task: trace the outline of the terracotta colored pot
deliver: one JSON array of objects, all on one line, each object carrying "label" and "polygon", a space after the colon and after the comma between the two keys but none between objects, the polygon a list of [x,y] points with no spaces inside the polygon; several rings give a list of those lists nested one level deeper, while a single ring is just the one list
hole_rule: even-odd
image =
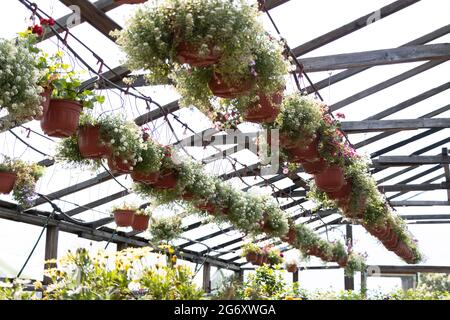
[{"label": "terracotta colored pot", "polygon": [[51,99],[46,113],[41,120],[41,128],[46,135],[61,138],[69,137],[76,133],[78,126],[80,114],[82,110],[82,106],[80,102],[62,99]]},{"label": "terracotta colored pot", "polygon": [[50,102],[50,100],[52,92],[52,88],[47,88],[41,93],[41,97],[44,98],[44,101],[42,102],[43,112],[41,116],[37,116],[33,118],[36,120],[42,120],[42,119],[46,113],[47,113]]},{"label": "terracotta colored pot", "polygon": [[315,247],[310,247],[312,248],[308,248],[307,253],[309,255],[316,256],[320,256],[320,252],[321,252],[319,248]]},{"label": "terracotta colored pot", "polygon": [[322,158],[319,159],[319,160],[312,162],[305,162],[307,161],[301,162],[301,164],[305,172],[309,174],[313,174],[313,175],[321,173],[328,168],[328,163]]},{"label": "terracotta colored pot", "polygon": [[345,257],[337,258],[337,262],[340,267],[345,268],[347,265],[348,261],[348,257],[347,256]]},{"label": "terracotta colored pot", "polygon": [[398,244],[399,240],[397,235],[393,232],[392,232],[388,238],[382,241],[383,244],[388,250],[393,251],[395,250]]},{"label": "terracotta colored pot", "polygon": [[200,203],[195,205],[195,207],[203,211],[205,211],[211,214],[215,213],[216,209],[215,205],[213,203],[209,202],[203,202],[205,203]]},{"label": "terracotta colored pot", "polygon": [[299,268],[295,265],[290,265],[286,270],[291,273],[295,273],[298,269]]},{"label": "terracotta colored pot", "polygon": [[280,106],[282,102],[283,98],[282,92],[278,92],[268,96],[263,93],[258,93],[259,100],[251,105],[249,107],[244,114],[244,118],[246,121],[258,123],[270,123],[274,121],[278,115],[280,111]]},{"label": "terracotta colored pot", "polygon": [[182,199],[186,201],[190,201],[194,199],[195,197],[195,196],[192,192],[186,191],[181,195]]},{"label": "terracotta colored pot", "polygon": [[135,211],[131,210],[117,210],[115,211],[114,212],[114,217],[116,225],[120,227],[127,227],[132,226],[135,215],[134,216]]},{"label": "terracotta colored pot", "polygon": [[4,194],[8,194],[13,190],[17,177],[16,173],[4,171],[0,171],[0,193]]},{"label": "terracotta colored pot", "polygon": [[106,158],[111,155],[111,150],[107,145],[103,144],[100,138],[100,127],[96,126],[87,126],[79,128],[78,133],[78,146],[81,154],[84,158],[93,159],[97,159]]},{"label": "terracotta colored pot", "polygon": [[252,263],[255,265],[262,265],[264,262],[264,254],[256,254],[256,258],[257,257],[255,261]]},{"label": "terracotta colored pot", "polygon": [[405,260],[406,262],[411,263],[414,257],[412,250],[402,241],[399,241],[396,248],[394,252],[399,256]]},{"label": "terracotta colored pot", "polygon": [[317,137],[312,140],[313,141],[308,141],[308,145],[301,145],[299,144],[293,147],[286,148],[289,158],[291,162],[299,163],[304,162],[312,162],[316,161],[320,158],[318,151],[318,143],[319,141]]},{"label": "terracotta colored pot", "polygon": [[258,255],[256,253],[250,252],[252,253],[248,253],[246,256],[247,261],[252,263],[253,265],[258,259]]},{"label": "terracotta colored pot", "polygon": [[134,231],[143,231],[147,230],[149,222],[149,216],[143,215],[134,215],[134,218],[132,223],[132,227]]},{"label": "terracotta colored pot", "polygon": [[328,168],[321,173],[314,176],[315,182],[317,187],[321,190],[325,192],[334,192],[339,190],[343,187],[345,182],[343,169],[340,167],[335,165]]},{"label": "terracotta colored pot", "polygon": [[332,200],[345,199],[349,198],[350,195],[352,190],[352,186],[349,182],[345,183],[343,187],[336,191],[332,192],[327,192],[327,196]]},{"label": "terracotta colored pot", "polygon": [[155,182],[152,186],[157,189],[172,189],[176,187],[177,185],[177,178],[175,172],[171,170],[168,170],[168,171],[160,173],[160,176],[157,182]]},{"label": "terracotta colored pot", "polygon": [[390,226],[389,225],[386,225],[382,226],[371,228],[370,227],[367,229],[369,232],[370,233],[376,237],[381,241],[385,240],[389,238],[393,232]]},{"label": "terracotta colored pot", "polygon": [[296,238],[296,230],[294,228],[290,228],[287,234],[282,237],[282,240],[290,244],[293,244],[295,242]]},{"label": "terracotta colored pot", "polygon": [[147,173],[142,173],[137,171],[133,171],[131,174],[132,179],[136,182],[140,182],[140,183],[152,185],[153,184],[157,181],[160,175],[159,171]]},{"label": "terracotta colored pot", "polygon": [[242,96],[247,95],[254,86],[256,82],[255,77],[250,76],[237,83],[233,84],[228,84],[223,81],[221,75],[214,73],[211,79],[208,84],[209,87],[213,94],[216,96],[224,98],[236,98]]},{"label": "terracotta colored pot", "polygon": [[221,52],[214,52],[213,48],[215,48],[213,44],[209,45],[209,49],[210,51],[208,55],[201,55],[199,52],[199,47],[194,45],[188,44],[186,42],[182,42],[176,47],[177,53],[177,59],[181,64],[185,63],[195,67],[203,67],[208,66],[214,64],[218,62],[221,56]]},{"label": "terracotta colored pot", "polygon": [[110,170],[112,173],[127,174],[132,172],[131,168],[130,170],[131,165],[127,163],[124,163],[122,159],[116,156],[108,158],[108,166]]}]

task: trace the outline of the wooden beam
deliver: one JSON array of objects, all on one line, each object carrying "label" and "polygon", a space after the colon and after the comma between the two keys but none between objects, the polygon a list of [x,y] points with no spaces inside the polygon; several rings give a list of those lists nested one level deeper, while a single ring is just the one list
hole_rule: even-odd
[{"label": "wooden beam", "polygon": [[421,73],[437,66],[445,62],[447,60],[439,60],[435,61],[430,61],[396,76],[389,79],[357,93],[331,105],[329,107],[331,111],[335,111],[340,109],[362,99],[381,91],[392,86],[412,77]]},{"label": "wooden beam", "polygon": [[323,56],[299,59],[299,61],[303,66],[305,72],[315,72],[344,69],[393,64],[432,60],[446,60],[450,58],[450,44],[445,43],[436,44],[413,46],[379,50]]},{"label": "wooden beam", "polygon": [[415,130],[427,128],[450,128],[450,118],[423,118],[419,119],[407,119],[385,120],[373,120],[351,121],[346,121],[341,123],[343,131],[344,131],[348,134],[364,133],[369,132],[385,131],[396,130],[394,131],[409,130]]},{"label": "wooden beam", "polygon": [[81,16],[95,28],[103,34],[112,41],[114,42],[115,40],[109,33],[114,30],[118,29],[119,30],[123,28],[119,25],[104,12],[95,5],[87,0],[59,0],[67,6],[78,6],[80,9]]},{"label": "wooden beam", "polygon": [[[371,12],[341,27],[331,31],[321,36],[307,42],[293,49],[293,53],[297,56],[303,55],[323,46],[334,41],[354,32],[367,26],[374,22],[375,22],[399,11],[419,1],[420,0],[400,0],[383,7],[375,12]],[[376,14],[376,20],[370,19]]]},{"label": "wooden beam", "polygon": [[364,120],[379,120],[383,118],[387,117],[395,113],[405,109],[429,98],[447,90],[450,88],[450,82],[448,82],[431,89],[416,96],[398,104],[394,106],[384,110]]},{"label": "wooden beam", "polygon": [[383,192],[394,192],[403,191],[401,192],[408,191],[424,191],[445,190],[450,189],[450,183],[444,182],[440,183],[432,184],[404,184],[388,185],[378,186],[379,190]]},{"label": "wooden beam", "polygon": [[270,10],[279,6],[289,1],[290,0],[265,0],[264,8],[268,10]]},{"label": "wooden beam", "polygon": [[[372,67],[365,67],[359,68],[349,69],[333,75],[322,80],[314,84],[314,86],[309,86],[305,88],[306,92],[310,93],[314,92],[314,88],[320,90],[344,80],[354,75],[358,74],[371,68]],[[449,33],[450,33],[450,25],[447,25],[423,36],[407,43],[401,46],[422,45],[437,39]]]},{"label": "wooden beam", "polygon": [[376,166],[408,166],[419,165],[440,164],[450,164],[450,156],[446,155],[432,156],[420,156],[414,155],[412,156],[380,156],[377,160],[373,160],[373,164]]}]

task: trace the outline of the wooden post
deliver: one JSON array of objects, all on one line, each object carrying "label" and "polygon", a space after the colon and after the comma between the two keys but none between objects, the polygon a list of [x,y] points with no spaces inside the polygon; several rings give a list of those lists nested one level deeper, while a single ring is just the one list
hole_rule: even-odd
[{"label": "wooden post", "polygon": [[[344,286],[345,290],[354,290],[354,279],[353,275],[349,276],[344,276]],[[347,244],[351,245],[352,247],[353,243],[353,239],[352,226],[351,224],[347,224],[346,227],[346,238]]]},{"label": "wooden post", "polygon": [[[57,259],[58,242],[59,228],[56,226],[48,226],[46,232],[45,258],[45,262],[46,261],[54,259]],[[43,268],[48,269],[56,267],[56,263],[47,264],[47,262]],[[48,284],[51,282],[50,278],[46,277],[44,277],[44,284]]]},{"label": "wooden post", "polygon": [[366,297],[367,291],[367,272],[363,271],[365,272],[361,272],[361,290],[360,288],[361,294],[365,297]]},{"label": "wooden post", "polygon": [[236,276],[239,281],[239,282],[243,283],[244,281],[244,270],[241,270],[236,272]]},{"label": "wooden post", "polygon": [[120,251],[125,249],[128,248],[128,244],[126,243],[119,242],[121,243],[117,243],[117,251]]},{"label": "wooden post", "polygon": [[211,291],[211,284],[210,277],[211,267],[210,263],[204,263],[203,268],[203,289],[206,293],[210,293]]},{"label": "wooden post", "polygon": [[296,283],[298,282],[299,278],[299,270],[296,270],[293,274],[293,282]]}]

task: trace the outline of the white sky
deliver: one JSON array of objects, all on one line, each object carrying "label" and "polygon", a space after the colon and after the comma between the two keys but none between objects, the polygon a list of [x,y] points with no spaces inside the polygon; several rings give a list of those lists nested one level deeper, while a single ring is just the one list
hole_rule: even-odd
[{"label": "white sky", "polygon": [[[310,53],[306,57],[397,47],[446,25],[450,11],[450,2],[442,0],[424,0],[395,14]],[[310,1],[292,0],[270,11],[281,32],[292,48],[377,9],[394,1],[322,0]],[[414,96],[447,82],[450,66],[447,62],[439,66],[352,104],[338,111],[345,113],[347,120],[361,120]],[[0,277],[14,275],[21,266],[39,233],[39,228],[0,219]],[[420,62],[376,67],[322,90],[321,94],[330,105],[353,94],[424,63]],[[450,247],[442,245],[450,241],[447,224],[439,225],[410,225],[410,229],[418,239],[421,248],[427,257],[426,265],[450,265]],[[94,28],[85,23],[70,30],[101,56],[109,66],[115,67],[122,61],[123,55],[115,45]],[[55,165],[49,168],[38,186],[38,192],[49,193],[90,178],[98,174]],[[17,0],[5,0],[0,3],[0,37],[9,38],[27,27],[30,14]],[[393,253],[389,252],[359,227],[354,227],[356,251],[369,253],[369,264],[404,264]],[[300,280],[305,288],[343,288],[343,270],[301,272]],[[417,117],[447,105],[450,97],[450,92],[446,91],[393,115],[385,119],[405,119]],[[115,182],[109,182],[63,198],[67,201],[84,204],[122,190]],[[28,160],[40,160],[45,157],[27,149],[8,134],[2,133],[0,137],[0,152]],[[109,108],[124,112],[131,119],[147,111],[144,106],[127,97],[123,105],[117,92],[103,92],[107,95]],[[405,155],[449,136],[449,128],[395,150],[387,155]],[[176,113],[197,132],[210,127],[209,121],[196,110],[184,109]],[[370,153],[417,134],[422,131],[400,132],[363,148],[359,152]],[[170,88],[157,87],[141,89],[162,104],[173,101],[178,95]],[[38,6],[56,18],[71,12],[57,0],[37,0]],[[40,277],[42,270],[43,249],[44,241],[42,241],[25,272],[28,277]],[[82,246],[89,246],[90,241],[61,233],[59,254],[63,254],[67,249]],[[161,142],[169,143],[176,140],[161,119],[149,125]],[[446,200],[446,191],[436,191],[423,193],[410,193],[395,200],[405,199],[414,196],[413,200]],[[435,207],[417,208],[396,208],[399,214],[450,213],[447,207]],[[54,154],[54,143],[32,134],[28,141],[34,146],[48,154]],[[104,217],[112,204],[108,204],[82,214],[76,217],[92,221]],[[132,12],[133,6],[125,5],[107,13],[122,26],[126,16]],[[396,278],[382,279],[371,278],[369,282],[369,288],[382,286],[385,291],[401,283]],[[208,165],[208,170],[216,174],[231,170],[230,166],[221,160]],[[92,65],[96,65],[96,59],[69,37],[69,43]],[[194,238],[218,230],[216,226],[206,226],[185,235]],[[313,82],[320,81],[340,71],[310,73]],[[212,245],[232,239],[238,234],[233,232],[205,243]],[[425,166],[386,183],[393,184],[429,168]],[[249,164],[257,161],[255,156],[243,151],[238,156]],[[375,134],[360,134],[349,136],[353,143],[367,139]],[[51,52],[56,50],[57,46],[53,38],[41,46]],[[195,157],[201,157],[214,152],[210,150],[192,150]],[[442,174],[444,170],[439,170],[413,183],[418,183]],[[377,180],[402,168],[386,170],[376,175]],[[63,202],[58,202],[63,210],[70,210],[76,206]],[[179,139],[190,135],[175,125]],[[25,125],[37,131],[41,131],[37,121]],[[340,239],[343,235],[339,232],[330,232],[330,239]],[[281,188],[288,186],[290,181],[286,179],[275,184]],[[450,42],[448,35],[432,42],[437,43]],[[131,185],[129,178],[120,177],[120,181],[127,186]],[[144,202],[132,194],[126,201]],[[26,130],[18,128],[14,132],[26,137]],[[438,154],[444,145],[425,154]],[[320,265],[319,260],[312,259],[310,265]],[[264,19],[267,29],[273,32],[271,25]],[[450,112],[446,112],[437,117],[448,117]],[[49,206],[43,205],[38,209],[49,210]],[[252,184],[261,180],[246,179]],[[0,199],[11,200],[8,196],[0,196]],[[188,219],[185,223],[191,223],[197,219]],[[101,248],[104,244],[93,245]],[[200,245],[193,248],[204,249]],[[91,77],[87,72],[85,78]]]}]

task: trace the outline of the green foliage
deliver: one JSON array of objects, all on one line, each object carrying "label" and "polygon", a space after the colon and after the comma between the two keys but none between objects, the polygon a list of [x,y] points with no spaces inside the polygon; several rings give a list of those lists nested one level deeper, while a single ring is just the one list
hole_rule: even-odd
[{"label": "green foliage", "polygon": [[254,273],[250,274],[242,289],[242,295],[244,299],[249,300],[272,300],[283,299],[286,295],[286,284],[281,275],[279,267],[274,268],[267,265],[264,265],[257,268]]},{"label": "green foliage", "polygon": [[162,148],[151,139],[149,139],[143,143],[143,148],[137,153],[138,157],[137,162],[134,168],[135,171],[140,172],[146,174],[158,171],[161,167],[162,161],[164,156]]},{"label": "green foliage", "polygon": [[284,262],[283,255],[280,251],[280,250],[276,248],[271,248],[273,249],[268,250],[267,255],[268,259],[268,263],[273,266],[282,264]]},{"label": "green foliage", "polygon": [[450,274],[430,273],[421,273],[419,276],[419,289],[432,292],[434,291],[443,292],[450,292]]},{"label": "green foliage", "polygon": [[33,205],[35,196],[35,186],[37,182],[42,176],[44,173],[44,167],[40,166],[36,164],[30,164],[19,160],[5,159],[5,161],[0,164],[0,171],[11,172],[17,175],[16,181],[13,190],[13,198],[21,205],[25,208],[27,208]]},{"label": "green foliage", "polygon": [[257,245],[252,242],[248,242],[243,245],[242,248],[241,256],[245,257],[246,255],[251,253],[258,254],[262,254],[263,252],[263,250]]}]

